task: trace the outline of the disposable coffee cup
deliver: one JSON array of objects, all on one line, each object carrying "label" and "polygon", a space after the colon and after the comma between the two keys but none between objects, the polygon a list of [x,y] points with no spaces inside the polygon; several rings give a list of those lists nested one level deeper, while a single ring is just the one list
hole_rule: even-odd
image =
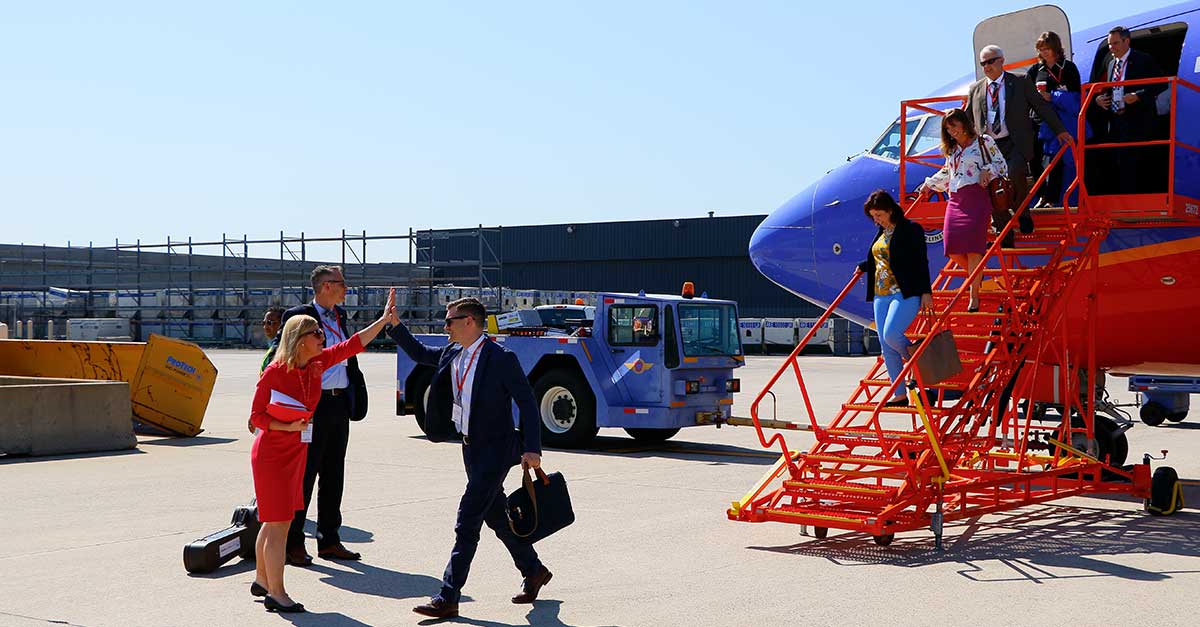
[{"label": "disposable coffee cup", "polygon": [[1036,81],[1036,87],[1038,91],[1043,93],[1047,91],[1047,81]]}]

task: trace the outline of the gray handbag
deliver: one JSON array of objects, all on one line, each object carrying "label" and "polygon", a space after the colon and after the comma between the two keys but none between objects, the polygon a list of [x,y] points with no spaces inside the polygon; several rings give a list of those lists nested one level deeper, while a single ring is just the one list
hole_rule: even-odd
[{"label": "gray handbag", "polygon": [[956,375],[962,371],[962,365],[953,335],[950,329],[946,329],[926,339],[924,350],[918,358],[916,366],[919,372],[921,384],[925,386],[931,386],[946,380]]}]

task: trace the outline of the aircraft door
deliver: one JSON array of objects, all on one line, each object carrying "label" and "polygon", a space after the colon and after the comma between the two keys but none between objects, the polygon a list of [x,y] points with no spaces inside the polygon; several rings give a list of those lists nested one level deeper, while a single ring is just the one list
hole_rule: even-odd
[{"label": "aircraft door", "polygon": [[[1019,73],[1036,62],[1035,42],[1043,31],[1052,31],[1058,34],[1062,40],[1065,55],[1067,59],[1072,59],[1071,32],[1068,18],[1062,9],[1053,5],[1043,5],[985,19],[976,26],[973,38],[973,59],[977,59],[979,50],[988,45],[997,45],[1005,52],[1006,69]],[[983,78],[983,68],[974,61],[976,80]]]}]

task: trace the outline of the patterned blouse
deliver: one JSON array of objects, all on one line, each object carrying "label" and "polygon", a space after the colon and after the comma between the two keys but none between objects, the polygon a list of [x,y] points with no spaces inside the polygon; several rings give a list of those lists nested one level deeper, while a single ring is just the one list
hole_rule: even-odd
[{"label": "patterned blouse", "polygon": [[993,177],[1008,176],[1007,164],[994,139],[986,135],[982,135],[982,141],[987,150],[991,162],[990,166],[985,166],[978,140],[973,141],[964,148],[956,145],[955,150],[947,159],[942,169],[925,180],[926,189],[939,192],[949,191],[953,194],[968,185],[979,183],[979,173],[985,167],[989,168]]},{"label": "patterned blouse", "polygon": [[896,294],[901,292],[897,282],[890,268],[889,246],[894,232],[894,228],[884,230],[881,236],[876,239],[871,249],[875,264],[875,296],[886,296]]}]

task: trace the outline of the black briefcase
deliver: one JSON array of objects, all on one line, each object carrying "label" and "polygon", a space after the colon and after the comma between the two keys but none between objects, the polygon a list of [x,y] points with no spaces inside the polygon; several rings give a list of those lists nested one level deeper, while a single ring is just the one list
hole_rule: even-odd
[{"label": "black briefcase", "polygon": [[507,511],[510,528],[517,537],[528,543],[534,543],[572,524],[575,519],[565,479],[559,471],[548,475],[540,468],[536,469],[537,482],[530,477],[530,470],[526,467],[523,474],[523,484],[507,497]]},{"label": "black briefcase", "polygon": [[240,506],[235,509],[231,526],[185,545],[183,553],[184,566],[189,573],[200,574],[212,572],[235,557],[254,559],[255,544],[260,524],[257,518],[257,507],[253,500],[249,505]]}]

